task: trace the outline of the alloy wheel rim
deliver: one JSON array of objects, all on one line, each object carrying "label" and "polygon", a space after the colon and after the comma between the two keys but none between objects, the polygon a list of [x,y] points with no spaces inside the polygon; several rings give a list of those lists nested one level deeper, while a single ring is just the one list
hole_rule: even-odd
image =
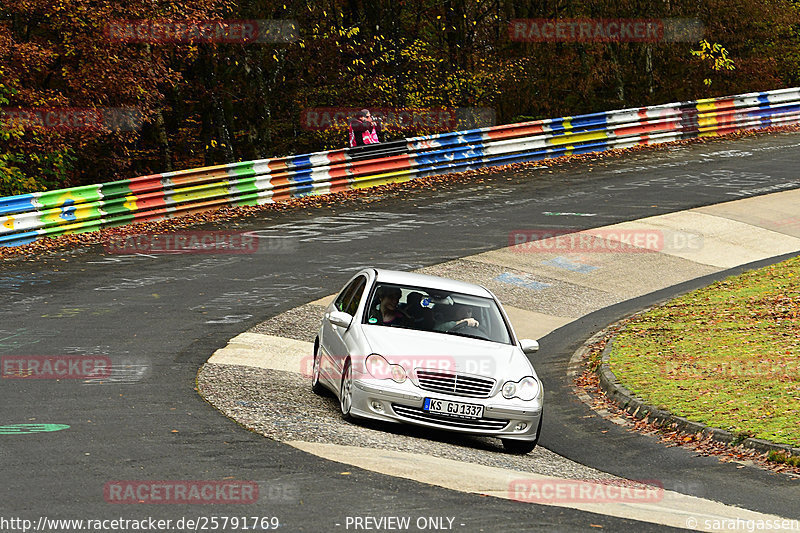
[{"label": "alloy wheel rim", "polygon": [[320,362],[320,358],[316,353],[314,357],[313,370],[313,375],[312,379],[315,386],[319,382],[320,372],[321,363]]},{"label": "alloy wheel rim", "polygon": [[351,408],[352,400],[351,396],[352,382],[351,378],[352,374],[351,368],[348,365],[342,384],[341,409],[343,414],[349,414]]}]

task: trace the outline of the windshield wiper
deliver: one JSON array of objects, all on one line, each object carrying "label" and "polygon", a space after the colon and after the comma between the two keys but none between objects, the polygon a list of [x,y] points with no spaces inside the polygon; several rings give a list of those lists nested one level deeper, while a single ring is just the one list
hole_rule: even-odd
[{"label": "windshield wiper", "polygon": [[489,337],[470,334],[466,333],[452,332],[442,332],[451,335],[477,339],[482,340],[493,341]]}]

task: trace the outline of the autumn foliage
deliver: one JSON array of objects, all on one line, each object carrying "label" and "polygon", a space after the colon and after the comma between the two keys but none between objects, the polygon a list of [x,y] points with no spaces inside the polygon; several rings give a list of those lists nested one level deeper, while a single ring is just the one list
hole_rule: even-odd
[{"label": "autumn foliage", "polygon": [[[137,127],[57,128],[0,120],[0,196],[112,180],[170,170],[343,147],[347,139],[342,125],[319,129],[302,128],[301,117],[305,110],[324,107],[420,109],[441,108],[490,108],[499,123],[559,116],[797,85],[799,74],[798,4],[786,0],[711,0],[700,3],[681,0],[660,3],[603,0],[570,2],[491,0],[391,0],[261,1],[197,0],[190,2],[156,2],[108,0],[6,0],[0,7],[0,112],[17,109],[135,109]],[[735,70],[715,70],[698,54],[699,42],[520,42],[509,39],[509,21],[524,18],[590,18],[688,18],[702,21],[705,41],[723,47]],[[284,42],[128,42],[108,37],[108,24],[118,20],[288,20],[296,24],[297,38]],[[387,139],[430,133],[423,125],[416,131],[387,128]]]}]

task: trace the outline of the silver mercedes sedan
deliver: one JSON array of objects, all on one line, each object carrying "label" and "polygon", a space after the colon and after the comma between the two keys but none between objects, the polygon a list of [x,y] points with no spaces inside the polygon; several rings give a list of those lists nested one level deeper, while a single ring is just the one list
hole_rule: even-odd
[{"label": "silver mercedes sedan", "polygon": [[485,287],[432,276],[377,269],[365,269],[355,275],[326,310],[314,346],[312,390],[321,395],[327,388],[338,397],[344,419],[363,418],[417,425],[456,432],[501,438],[505,450],[514,453],[528,453],[537,445],[541,428],[544,389],[527,356],[539,350],[537,340],[517,339],[506,314],[497,298]]}]

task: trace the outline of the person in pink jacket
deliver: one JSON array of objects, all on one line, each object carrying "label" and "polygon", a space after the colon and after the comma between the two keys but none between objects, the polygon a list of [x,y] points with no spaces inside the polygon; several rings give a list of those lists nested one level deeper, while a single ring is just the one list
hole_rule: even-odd
[{"label": "person in pink jacket", "polygon": [[356,113],[349,123],[349,136],[350,146],[353,147],[379,143],[378,135],[381,129],[381,125],[380,120],[374,122],[369,109],[364,109]]}]

